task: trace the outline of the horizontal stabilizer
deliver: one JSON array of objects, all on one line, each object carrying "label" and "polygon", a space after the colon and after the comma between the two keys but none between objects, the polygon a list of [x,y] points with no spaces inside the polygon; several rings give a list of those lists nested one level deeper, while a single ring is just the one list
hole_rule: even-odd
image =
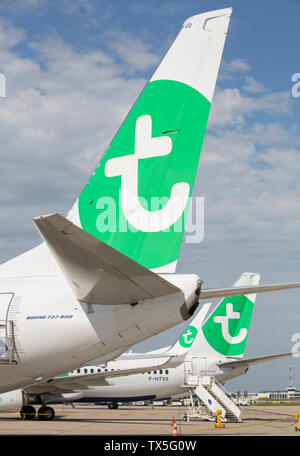
[{"label": "horizontal stabilizer", "polygon": [[139,301],[173,294],[181,292],[179,288],[129,258],[103,242],[97,239],[60,215],[55,214],[34,219],[36,226],[63,272],[78,300],[91,304],[133,304]]},{"label": "horizontal stabilizer", "polygon": [[218,363],[217,365],[222,368],[225,367],[225,368],[229,368],[246,367],[251,365],[260,363],[292,355],[292,354],[293,353],[289,352],[288,353],[284,353],[280,354],[272,355],[261,357],[250,358],[246,359],[242,359],[226,362]]},{"label": "horizontal stabilizer", "polygon": [[263,285],[257,285],[253,286],[239,287],[219,289],[201,290],[199,297],[199,300],[204,300],[221,297],[227,297],[243,295],[258,293],[266,292],[283,290],[287,289],[300,288],[300,283],[294,283],[285,284]]}]

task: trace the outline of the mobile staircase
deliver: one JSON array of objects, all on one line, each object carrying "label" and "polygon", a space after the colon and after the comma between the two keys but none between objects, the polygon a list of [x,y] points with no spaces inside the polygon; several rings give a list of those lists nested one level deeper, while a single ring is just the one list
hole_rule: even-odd
[{"label": "mobile staircase", "polygon": [[184,417],[185,422],[186,421],[201,419],[215,421],[217,414],[216,415],[217,410],[221,410],[220,418],[222,422],[241,422],[241,409],[236,405],[220,383],[212,376],[200,376],[188,375],[183,387],[189,389],[190,403],[188,412]]}]

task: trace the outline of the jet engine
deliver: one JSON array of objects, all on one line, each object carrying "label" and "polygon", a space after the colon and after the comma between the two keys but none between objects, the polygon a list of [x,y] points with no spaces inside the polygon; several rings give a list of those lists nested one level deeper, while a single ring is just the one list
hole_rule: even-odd
[{"label": "jet engine", "polygon": [[23,392],[21,389],[17,389],[19,390],[16,390],[0,394],[0,412],[13,412],[11,411],[19,412],[20,410],[27,402]]}]

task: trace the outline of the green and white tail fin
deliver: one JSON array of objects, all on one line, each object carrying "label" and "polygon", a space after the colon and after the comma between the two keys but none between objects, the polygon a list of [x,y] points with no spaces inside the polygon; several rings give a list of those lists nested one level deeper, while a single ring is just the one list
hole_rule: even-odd
[{"label": "green and white tail fin", "polygon": [[232,9],[228,8],[194,16],[186,20],[175,40],[126,118],[69,214],[68,219],[86,231],[145,267],[160,272],[174,272],[178,256],[199,159],[227,31]]},{"label": "green and white tail fin", "polygon": [[[247,339],[256,296],[256,293],[251,295],[227,297],[221,300],[203,324],[195,342],[188,353],[187,357],[194,356],[215,356],[242,357],[244,352]],[[233,286],[236,287],[258,285],[260,278],[259,273],[250,273],[244,272]]]},{"label": "green and white tail fin", "polygon": [[183,356],[188,353],[194,343],[204,321],[206,317],[211,304],[207,303],[202,306],[200,310],[191,321],[189,325],[185,329],[182,333],[179,338],[175,343],[166,353],[171,356]]}]

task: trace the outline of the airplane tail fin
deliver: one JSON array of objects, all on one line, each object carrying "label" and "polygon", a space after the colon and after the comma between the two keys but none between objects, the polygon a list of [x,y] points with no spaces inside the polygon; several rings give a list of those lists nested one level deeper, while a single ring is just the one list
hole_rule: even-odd
[{"label": "airplane tail fin", "polygon": [[[244,352],[249,330],[251,319],[256,298],[256,294],[251,294],[237,296],[227,297],[221,300],[203,324],[196,340],[189,352],[188,356],[210,355],[213,356],[233,356],[242,357]],[[259,273],[252,273],[244,272],[233,286],[236,287],[244,287],[254,285],[258,285],[260,278]]]},{"label": "airplane tail fin", "polygon": [[201,327],[211,305],[212,304],[208,303],[202,306],[200,310],[195,316],[190,323],[185,329],[180,336],[173,346],[172,345],[166,353],[167,355],[174,356],[182,357],[188,353],[197,337],[198,334],[201,329]]},{"label": "airplane tail fin", "polygon": [[193,16],[186,20],[172,45],[129,113],[85,187],[68,215],[68,219],[81,228],[143,266],[156,272],[174,272],[178,256],[191,195],[218,72],[232,8],[228,8]]}]

